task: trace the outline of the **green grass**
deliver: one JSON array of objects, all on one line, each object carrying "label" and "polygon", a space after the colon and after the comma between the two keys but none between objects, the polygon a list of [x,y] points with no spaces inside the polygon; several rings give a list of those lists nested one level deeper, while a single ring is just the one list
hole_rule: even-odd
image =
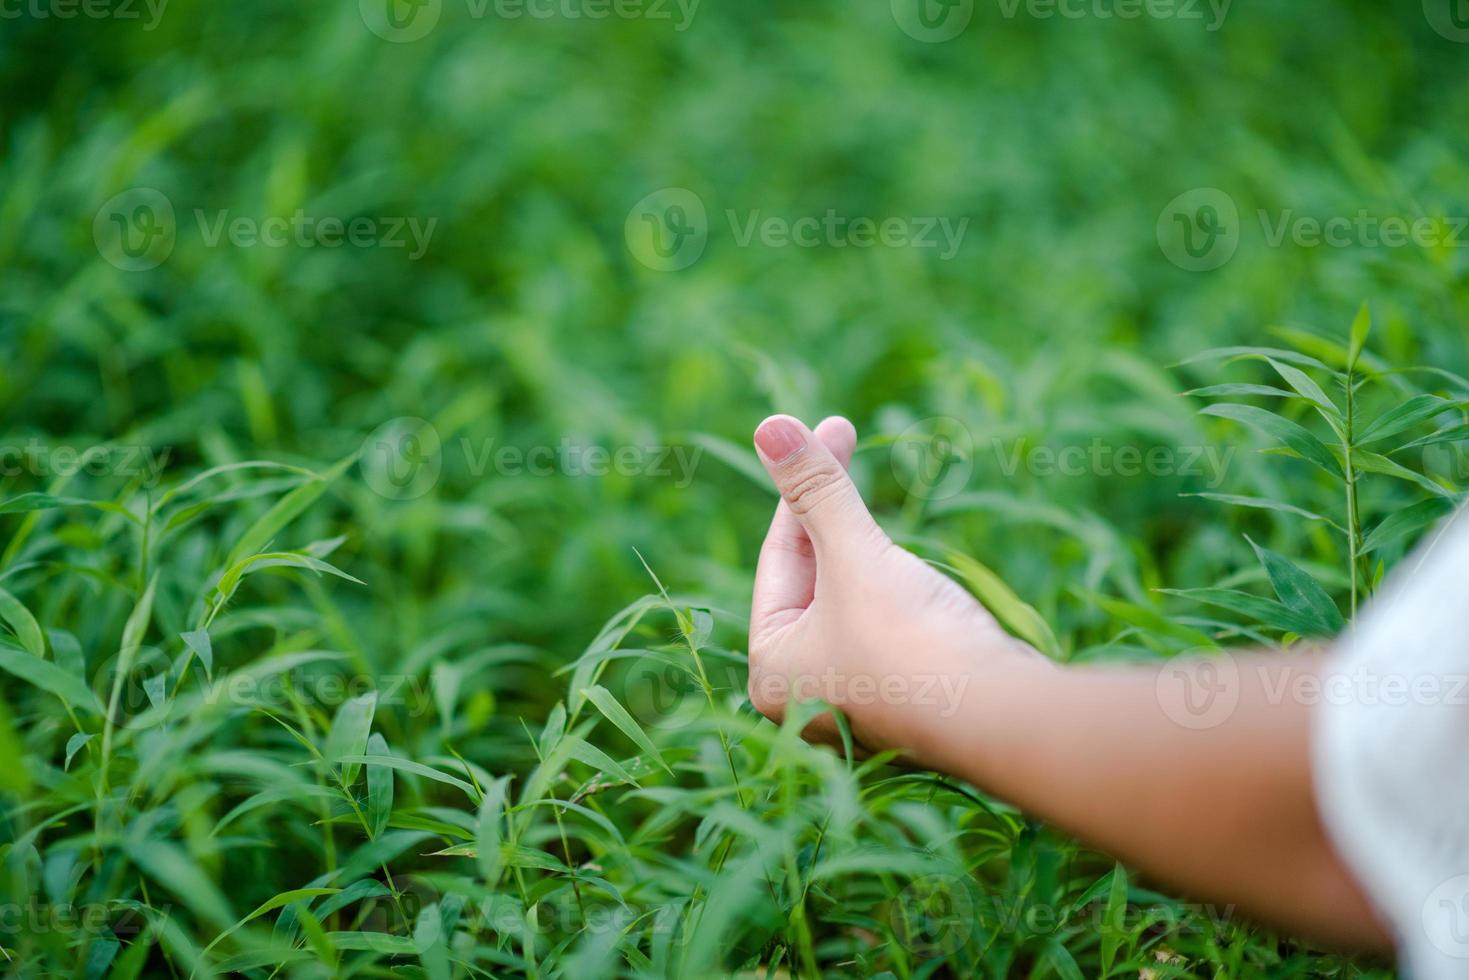
[{"label": "green grass", "polygon": [[[1456,244],[1327,246],[1269,239],[1283,215],[1454,219],[1464,213],[1463,47],[1435,33],[1419,9],[1359,3],[1232,10],[1217,32],[1183,20],[1040,19],[981,4],[959,38],[927,45],[898,30],[889,5],[700,5],[687,31],[654,19],[476,18],[452,2],[427,38],[391,44],[366,29],[356,4],[264,4],[167,7],[153,31],[125,21],[19,17],[0,36],[0,680],[0,944],[16,976],[674,976],[747,971],[760,975],[1291,977],[1389,974],[1154,888],[1112,861],[963,784],[811,747],[748,709],[743,664],[750,573],[774,499],[747,443],[765,413],[849,414],[862,434],[853,473],[889,532],[966,581],[1014,631],[1067,662],[1168,657],[1186,650],[1332,634],[1465,484],[1465,250]],[[749,221],[826,215],[968,222],[954,257],[919,247],[740,243]],[[1201,186],[1223,189],[1239,211],[1239,250],[1218,269],[1188,272],[1159,247],[1169,201]],[[659,272],[624,234],[639,201],[666,187],[688,188],[707,211],[707,247],[687,268]],[[220,213],[256,222],[297,213],[429,232],[425,248],[215,241]],[[173,250],[154,268],[131,272],[93,238],[110,199],[140,186],[162,193],[175,213]]]}]

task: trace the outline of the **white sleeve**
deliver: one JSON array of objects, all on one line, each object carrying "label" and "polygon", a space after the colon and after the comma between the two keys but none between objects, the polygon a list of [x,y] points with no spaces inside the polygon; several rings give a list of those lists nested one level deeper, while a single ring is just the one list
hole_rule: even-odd
[{"label": "white sleeve", "polygon": [[1313,766],[1318,802],[1328,834],[1382,916],[1395,932],[1404,971],[1417,980],[1469,977],[1469,519],[1462,510],[1401,565],[1352,631],[1342,637],[1325,671],[1313,722]]}]

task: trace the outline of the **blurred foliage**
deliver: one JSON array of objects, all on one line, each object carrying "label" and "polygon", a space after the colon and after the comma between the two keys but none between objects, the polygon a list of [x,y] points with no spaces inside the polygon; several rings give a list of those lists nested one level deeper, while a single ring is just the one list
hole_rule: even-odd
[{"label": "blurred foliage", "polygon": [[[1357,560],[1328,523],[1193,495],[1265,497],[1346,523],[1342,482],[1305,461],[1252,452],[1272,442],[1178,392],[1215,383],[1283,384],[1259,359],[1181,362],[1221,345],[1280,346],[1315,357],[1330,395],[1351,320],[1365,299],[1373,312],[1366,419],[1425,392],[1445,400],[1392,435],[1416,481],[1378,472],[1361,486],[1362,536],[1395,511],[1452,495],[1467,475],[1456,440],[1409,445],[1445,425],[1466,396],[1465,248],[1272,245],[1281,216],[1463,216],[1465,47],[1436,33],[1417,4],[1318,3],[1231,9],[1217,31],[1204,19],[1040,18],[983,3],[956,39],[926,44],[900,30],[890,5],[698,5],[691,19],[527,17],[451,0],[427,37],[396,44],[367,29],[370,4],[165,5],[158,20],[40,16],[29,0],[0,27],[0,447],[107,448],[104,466],[68,479],[43,464],[0,472],[0,585],[42,630],[6,606],[5,738],[24,759],[6,777],[5,866],[14,908],[103,908],[105,922],[0,935],[30,975],[185,974],[228,966],[259,976],[347,973],[649,975],[743,968],[910,975],[1352,975],[1358,967],[1147,890],[1095,855],[961,786],[811,749],[743,710],[741,653],[750,574],[773,497],[749,473],[748,434],[765,413],[848,414],[864,438],[853,472],[884,522],[903,542],[973,554],[1041,615],[1066,659],[1172,654],[1190,637],[1291,639],[1289,625],[1202,616],[1184,589],[1262,590],[1275,583],[1245,535],[1315,578],[1344,612],[1410,544],[1418,522]],[[828,214],[967,222],[960,250],[740,244],[748,218]],[[295,216],[433,225],[426,247],[210,244],[219,215],[257,222]],[[1200,186],[1223,190],[1240,212],[1239,251],[1217,270],[1187,272],[1160,249],[1158,225],[1171,200]],[[657,272],[634,258],[624,228],[640,201],[665,187],[687,188],[708,209],[708,248],[687,269]],[[158,191],[175,212],[174,248],[155,269],[119,269],[98,248],[110,201],[138,187]],[[935,416],[968,437],[960,493],[917,493],[894,447]],[[1046,472],[1005,460],[1093,443],[1170,451],[1168,473]],[[406,492],[372,458],[385,438],[396,453],[429,449],[438,475]],[[577,476],[563,460],[589,446],[635,450],[635,471]],[[550,476],[490,462],[505,448],[560,450]],[[288,671],[299,683],[210,694],[214,684]],[[166,464],[158,482],[120,463],[143,448]],[[594,679],[633,721],[582,698]],[[1308,398],[1281,410],[1321,433]],[[645,729],[674,776],[628,734]],[[639,553],[673,593],[658,598]],[[1449,372],[1391,375],[1411,363]],[[1161,641],[1143,623],[1181,627]]]}]

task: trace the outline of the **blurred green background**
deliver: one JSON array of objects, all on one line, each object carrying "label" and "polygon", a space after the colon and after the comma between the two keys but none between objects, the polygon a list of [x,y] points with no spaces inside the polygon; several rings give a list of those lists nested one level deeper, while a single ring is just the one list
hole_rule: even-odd
[{"label": "blurred green background", "polygon": [[[1463,249],[1271,246],[1255,214],[1421,216],[1463,213],[1465,46],[1443,38],[1416,5],[1314,3],[1186,9],[1169,18],[1046,17],[982,1],[956,38],[928,44],[905,33],[889,4],[699,4],[689,19],[673,4],[628,17],[506,16],[520,8],[449,0],[401,16],[438,19],[424,38],[395,44],[372,32],[372,3],[204,5],[176,2],[132,20],[19,16],[0,32],[0,264],[0,424],[11,439],[109,439],[171,448],[170,474],[233,458],[337,459],[389,418],[428,418],[446,445],[444,480],[409,506],[362,497],[351,548],[373,552],[385,575],[357,623],[376,643],[412,643],[435,617],[479,607],[487,630],[538,644],[573,645],[645,582],[633,545],[678,586],[694,585],[738,603],[752,564],[768,497],[708,455],[687,488],[659,478],[475,478],[460,446],[663,445],[703,431],[742,445],[765,412],[848,413],[867,437],[937,414],[963,419],[982,449],[972,489],[995,489],[1100,513],[1164,560],[1211,561],[1183,541],[1212,531],[1208,511],[1165,480],[1005,481],[987,447],[992,433],[1066,443],[1138,430],[1175,443],[1202,439],[1165,366],[1213,344],[1263,342],[1274,323],[1341,335],[1359,302],[1373,300],[1384,353],[1452,367],[1465,363]],[[967,220],[958,255],[923,248],[741,247],[725,211],[791,219],[834,211],[844,217]],[[436,221],[421,259],[408,248],[208,245],[218,214],[258,221],[302,209],[311,218]],[[1168,201],[1196,187],[1221,188],[1239,205],[1240,249],[1221,269],[1190,273],[1164,256],[1155,229]],[[632,257],[623,225],[639,200],[665,186],[691,189],[708,208],[708,248],[689,268],[658,273]],[[157,269],[128,273],[101,258],[93,219],[113,196],[138,186],[159,190],[177,213],[175,248]],[[981,550],[1034,596],[1073,572],[1043,549],[1009,549],[1037,532],[996,528]],[[902,502],[880,453],[860,465],[880,506]]]},{"label": "blurred green background", "polygon": [[[1113,4],[1070,6],[1076,18],[1024,3],[906,4],[640,4],[594,19],[595,0],[562,0],[543,18],[510,4],[449,0],[416,7],[365,2],[136,5],[137,17],[56,17],[54,5],[6,5],[0,33],[0,425],[5,446],[121,444],[168,452],[165,486],[212,465],[263,458],[320,468],[365,446],[367,459],[289,534],[289,545],[346,533],[333,561],[368,587],[331,586],[335,610],[319,631],[379,671],[505,643],[533,653],[464,667],[471,708],[454,725],[459,752],[515,768],[533,759],[517,718],[541,719],[562,692],[549,670],[575,658],[610,615],[650,589],[638,552],[674,592],[705,597],[737,650],[754,558],[774,498],[751,474],[748,435],[766,413],[848,414],[864,439],[855,474],[893,533],[957,545],[990,565],[1053,622],[1069,655],[1084,656],[1111,636],[1078,593],[1211,584],[1254,562],[1236,524],[1261,520],[1185,494],[1209,489],[1336,507],[1334,493],[1246,450],[1257,443],[1177,393],[1221,377],[1173,365],[1212,345],[1278,343],[1277,326],[1341,338],[1361,302],[1372,303],[1378,357],[1466,370],[1464,230],[1419,247],[1270,241],[1283,217],[1432,217],[1441,229],[1468,213],[1469,53],[1442,4],[1348,2],[1159,7],[1167,16],[1109,17]],[[1222,476],[1006,473],[1000,448],[1031,445],[1235,446]],[[740,240],[750,220],[827,216],[965,229],[957,249]],[[974,446],[962,494],[913,496],[888,445],[912,425],[936,416],[957,419]],[[1190,270],[1172,259],[1170,202],[1197,188],[1216,188],[1236,207],[1237,250],[1215,269]],[[631,449],[641,463],[666,459],[674,473],[532,474],[484,465],[484,452],[565,446]],[[220,217],[256,224],[300,214],[373,229],[358,245],[291,240],[280,247],[212,237]],[[669,202],[702,206],[704,249],[682,269],[650,268],[645,214],[672,221]],[[159,619],[177,622],[214,565],[206,544],[182,537],[158,593]],[[403,449],[406,431],[439,473],[407,490],[371,468],[375,438]],[[84,647],[127,614],[137,596],[105,585],[85,593]],[[120,260],[115,229],[146,232],[162,198],[173,213],[167,253]],[[89,548],[92,529],[49,514],[27,561]],[[1271,539],[1283,552],[1319,554],[1322,579],[1340,588],[1331,546],[1304,527],[1283,527]],[[131,558],[102,548],[76,560],[103,580],[132,581]],[[75,583],[37,591],[42,622],[83,601]],[[48,487],[54,474],[36,468],[0,475],[3,497]],[[66,492],[105,497],[128,481],[116,473],[77,476]],[[672,452],[700,453],[686,481]],[[428,233],[418,256],[408,228]]]}]

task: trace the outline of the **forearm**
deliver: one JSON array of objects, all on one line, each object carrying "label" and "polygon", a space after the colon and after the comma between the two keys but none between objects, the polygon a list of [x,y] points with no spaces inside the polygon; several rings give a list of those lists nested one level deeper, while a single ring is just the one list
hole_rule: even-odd
[{"label": "forearm", "polygon": [[926,764],[964,778],[1201,900],[1233,905],[1281,928],[1360,948],[1387,947],[1387,936],[1328,842],[1317,813],[1311,781],[1308,703],[1289,694],[1291,684],[1316,670],[1314,657],[1259,656],[1232,660],[1239,668],[1211,678],[1217,699],[1209,702],[1206,687],[1195,687],[1196,700],[1183,702],[1190,675],[1173,676],[1160,684],[1156,668],[1065,668],[1023,664],[973,672],[957,711],[927,716],[914,734],[912,747]]}]

